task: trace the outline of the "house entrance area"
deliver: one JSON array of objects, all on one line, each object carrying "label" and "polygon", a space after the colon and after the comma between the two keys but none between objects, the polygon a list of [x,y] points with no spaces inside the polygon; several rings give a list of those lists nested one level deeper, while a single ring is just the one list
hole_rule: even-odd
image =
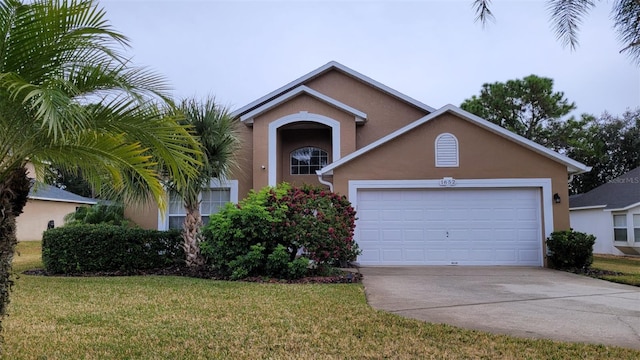
[{"label": "house entrance area", "polygon": [[278,149],[280,153],[278,167],[280,176],[278,177],[277,182],[286,182],[297,185],[308,184],[313,184],[320,185],[317,178],[316,171],[329,164],[333,160],[332,141],[332,128],[322,124],[310,122],[298,122],[284,126],[278,130]]}]

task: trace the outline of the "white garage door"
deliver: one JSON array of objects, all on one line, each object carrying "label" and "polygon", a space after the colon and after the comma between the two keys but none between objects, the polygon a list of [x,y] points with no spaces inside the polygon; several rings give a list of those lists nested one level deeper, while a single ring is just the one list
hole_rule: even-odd
[{"label": "white garage door", "polygon": [[357,196],[357,215],[356,240],[363,251],[357,261],[363,265],[513,265],[542,266],[540,193],[538,189],[432,189],[364,190],[360,189]]}]

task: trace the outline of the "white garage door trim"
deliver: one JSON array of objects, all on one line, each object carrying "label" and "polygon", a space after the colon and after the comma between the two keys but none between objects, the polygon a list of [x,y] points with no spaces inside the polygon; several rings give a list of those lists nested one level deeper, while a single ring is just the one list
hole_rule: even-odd
[{"label": "white garage door trim", "polygon": [[[463,179],[445,182],[450,186],[443,186],[441,179],[433,180],[353,180],[349,181],[349,198],[355,209],[358,210],[358,190],[373,189],[431,189],[454,188],[474,188],[478,189],[487,188],[495,189],[506,188],[540,188],[542,196],[542,203],[541,207],[543,211],[542,217],[543,227],[542,231],[545,238],[549,236],[553,228],[553,203],[552,196],[551,179],[537,178],[528,178],[524,179]],[[356,232],[354,241],[358,242],[358,233]],[[541,255],[541,261],[539,265],[543,265]]]}]

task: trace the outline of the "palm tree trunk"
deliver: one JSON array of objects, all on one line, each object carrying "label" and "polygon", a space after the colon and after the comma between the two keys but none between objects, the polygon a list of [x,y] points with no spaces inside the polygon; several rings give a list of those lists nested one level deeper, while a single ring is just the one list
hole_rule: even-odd
[{"label": "palm tree trunk", "polygon": [[13,171],[4,179],[0,180],[0,329],[3,316],[6,314],[9,301],[9,294],[13,282],[11,278],[11,267],[17,241],[16,234],[16,219],[26,204],[31,184],[25,169],[21,168]]},{"label": "palm tree trunk", "polygon": [[202,225],[202,221],[198,202],[196,202],[195,206],[185,206],[186,214],[183,226],[183,237],[184,243],[183,243],[186,259],[186,265],[191,268],[196,268],[204,265],[204,260],[200,252],[199,244],[202,239],[201,229]]}]

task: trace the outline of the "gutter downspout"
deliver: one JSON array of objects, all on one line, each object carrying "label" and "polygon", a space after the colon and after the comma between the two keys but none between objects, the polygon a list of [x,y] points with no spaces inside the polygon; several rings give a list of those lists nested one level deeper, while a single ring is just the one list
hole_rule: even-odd
[{"label": "gutter downspout", "polygon": [[320,171],[317,171],[316,173],[318,177],[318,180],[321,184],[329,186],[330,191],[333,192],[334,192],[333,185],[331,182],[324,180]]}]

